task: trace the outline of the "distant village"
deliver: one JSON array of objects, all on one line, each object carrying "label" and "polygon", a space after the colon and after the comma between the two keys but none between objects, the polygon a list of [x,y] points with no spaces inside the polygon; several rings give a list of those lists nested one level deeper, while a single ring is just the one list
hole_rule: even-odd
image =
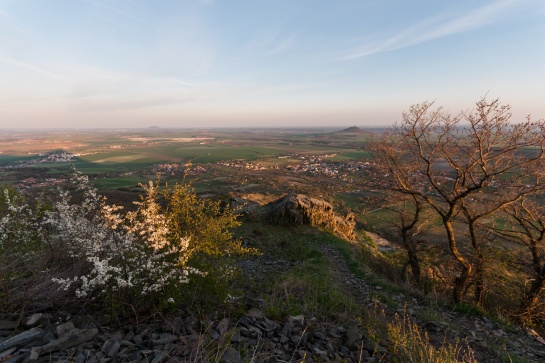
[{"label": "distant village", "polygon": [[46,163],[69,162],[73,160],[71,159],[79,155],[75,154],[63,153],[51,153],[53,154],[40,153],[37,158],[33,159],[16,161],[13,165],[8,165],[0,167],[2,169],[12,169],[23,168],[34,165],[39,164]]},{"label": "distant village", "polygon": [[304,173],[310,175],[318,175],[345,180],[349,174],[361,170],[363,170],[369,167],[369,163],[361,161],[328,161],[324,160],[324,157],[332,157],[336,155],[315,156],[308,156],[301,157],[305,160],[301,164],[287,165],[286,169],[295,173]]},{"label": "distant village", "polygon": [[[37,158],[27,160],[17,161],[10,165],[0,167],[0,169],[17,169],[24,168],[40,164],[50,163],[69,162],[76,156],[76,154],[62,153],[40,153]],[[37,179],[33,177],[29,177],[22,180],[17,183],[16,186],[21,189],[40,188],[57,186],[63,184],[66,180],[63,178],[49,177],[45,179]]]},{"label": "distant village", "polygon": [[[344,180],[348,180],[350,174],[370,168],[370,163],[363,161],[333,161],[328,159],[335,157],[335,154],[309,155],[295,154],[290,154],[277,157],[280,159],[290,159],[284,164],[276,164],[269,161],[262,163],[240,160],[217,161],[215,165],[240,170],[250,171],[283,170],[290,173],[300,173],[313,176],[321,176],[329,178]],[[206,165],[194,165],[190,162],[186,163],[162,163],[156,164],[150,169],[154,173],[158,173],[171,176],[184,174],[187,175],[200,175],[209,172],[214,167],[214,164]],[[11,165],[1,167],[1,169],[12,169],[23,168],[39,164],[65,162],[69,162],[78,155],[65,153],[54,153],[52,154],[38,154],[39,157],[29,160],[19,161]],[[44,180],[40,180],[30,177],[20,181],[17,185],[20,188],[29,188],[50,187],[59,185],[65,182],[62,178],[51,177]]]},{"label": "distant village", "polygon": [[165,175],[176,175],[182,173],[188,175],[199,175],[207,172],[208,170],[204,167],[200,165],[193,165],[190,163],[183,164],[177,163],[160,163],[162,164],[157,164],[152,167],[152,173],[159,173]]},{"label": "distant village", "polygon": [[[330,161],[325,159],[335,157],[337,154],[315,155],[309,155],[292,154],[278,157],[282,159],[301,160],[297,163],[288,163],[285,165],[265,165],[255,162],[251,162],[243,160],[218,161],[215,165],[242,170],[252,171],[275,170],[283,169],[289,172],[296,173],[303,173],[308,175],[323,176],[331,178],[346,179],[349,174],[358,171],[369,168],[369,162],[357,161]],[[171,163],[162,163],[154,166],[152,170],[167,175],[172,175],[183,172],[188,175],[197,175],[205,173],[208,171],[205,167],[198,165]]]}]

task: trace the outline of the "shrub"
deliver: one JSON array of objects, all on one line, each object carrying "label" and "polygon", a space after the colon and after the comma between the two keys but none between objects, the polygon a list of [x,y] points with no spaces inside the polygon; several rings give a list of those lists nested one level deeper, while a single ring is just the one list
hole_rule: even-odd
[{"label": "shrub", "polygon": [[199,199],[191,184],[184,182],[165,189],[164,195],[168,206],[165,213],[168,221],[168,227],[178,239],[188,239],[190,243],[188,264],[197,268],[202,271],[206,271],[206,275],[197,276],[190,282],[185,299],[190,295],[194,302],[201,306],[214,306],[226,299],[231,281],[235,275],[234,263],[236,259],[244,255],[257,254],[257,250],[243,246],[241,239],[234,237],[231,230],[241,225],[230,209],[222,205],[221,200]]},{"label": "shrub", "polygon": [[[200,200],[195,194],[190,184],[180,184],[162,194],[159,191],[159,180],[143,186],[144,193],[136,203],[136,210],[124,213],[121,206],[111,205],[90,186],[87,177],[74,171],[71,179],[72,189],[83,194],[82,201],[74,204],[68,191],[60,191],[56,202],[47,208],[37,199],[29,205],[21,193],[10,187],[5,187],[0,198],[0,276],[2,282],[0,296],[3,306],[12,305],[8,310],[20,310],[25,294],[20,294],[16,300],[12,291],[34,291],[38,289],[51,295],[39,294],[39,298],[53,304],[71,295],[83,300],[96,302],[116,313],[126,311],[126,305],[131,305],[136,313],[153,311],[152,307],[160,309],[178,307],[187,303],[190,295],[198,294],[200,303],[208,301],[214,304],[227,298],[229,280],[234,274],[233,261],[238,256],[257,251],[242,246],[241,240],[233,238],[229,229],[240,225],[229,209],[223,209],[220,201]],[[159,201],[161,196],[166,197],[167,209],[161,208]],[[189,286],[190,277],[196,281]],[[57,294],[53,299],[52,290]]]},{"label": "shrub", "polygon": [[173,300],[167,293],[180,288],[189,281],[189,274],[205,274],[186,265],[190,254],[188,238],[181,238],[169,229],[167,216],[163,214],[157,200],[157,184],[150,182],[148,186],[143,186],[145,194],[138,203],[136,211],[120,214],[121,207],[107,204],[89,185],[86,176],[76,173],[73,178],[77,188],[84,193],[83,203],[71,205],[69,194],[64,192],[52,211],[48,212],[45,223],[49,226],[52,243],[58,251],[63,251],[64,257],[73,265],[73,276],[54,279],[64,291],[73,290],[77,298],[105,298],[114,306],[119,303],[142,302],[141,307]]}]

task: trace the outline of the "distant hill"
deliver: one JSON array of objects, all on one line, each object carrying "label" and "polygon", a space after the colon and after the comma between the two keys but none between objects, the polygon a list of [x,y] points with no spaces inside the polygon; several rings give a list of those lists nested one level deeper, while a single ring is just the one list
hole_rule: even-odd
[{"label": "distant hill", "polygon": [[347,128],[340,131],[337,132],[339,133],[365,133],[365,131],[356,126],[352,126],[352,127]]}]

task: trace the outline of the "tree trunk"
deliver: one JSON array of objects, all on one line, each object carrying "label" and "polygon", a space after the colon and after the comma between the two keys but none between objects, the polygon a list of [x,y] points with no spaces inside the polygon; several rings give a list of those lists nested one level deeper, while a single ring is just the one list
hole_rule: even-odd
[{"label": "tree trunk", "polygon": [[420,280],[421,271],[419,259],[413,242],[409,236],[408,233],[411,227],[403,227],[401,230],[402,241],[408,257],[408,262],[411,269],[412,279],[413,283],[418,284]]},{"label": "tree trunk", "polygon": [[521,318],[527,317],[531,315],[533,310],[536,306],[538,304],[541,291],[545,288],[545,265],[543,265],[530,287],[530,288],[521,304],[520,311]]},{"label": "tree trunk", "polygon": [[485,277],[484,274],[484,257],[480,252],[477,257],[475,272],[475,287],[474,300],[477,305],[482,307],[484,304]]},{"label": "tree trunk", "polygon": [[462,302],[466,287],[472,272],[472,266],[462,254],[458,250],[454,232],[451,219],[446,216],[443,221],[447,234],[449,246],[449,248],[452,254],[461,267],[461,271],[458,277],[455,278],[453,292],[453,298],[455,303],[459,303]]},{"label": "tree trunk", "polygon": [[472,246],[475,252],[476,260],[474,264],[475,266],[475,282],[474,301],[477,305],[482,307],[484,303],[485,278],[484,273],[484,254],[483,256],[481,245],[477,235],[475,226],[478,219],[470,218],[468,213],[465,214],[468,219],[469,224],[468,226],[470,234]]},{"label": "tree trunk", "polygon": [[413,283],[417,284],[420,282],[421,272],[420,264],[418,256],[415,252],[411,251],[408,251],[408,261],[411,268]]}]

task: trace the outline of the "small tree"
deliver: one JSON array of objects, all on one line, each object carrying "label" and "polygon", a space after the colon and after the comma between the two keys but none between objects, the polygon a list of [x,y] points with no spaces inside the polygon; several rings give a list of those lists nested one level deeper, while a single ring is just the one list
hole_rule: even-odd
[{"label": "small tree", "polygon": [[543,300],[543,295],[545,288],[545,206],[535,199],[523,198],[521,200],[510,206],[505,211],[508,217],[508,223],[501,229],[496,229],[495,232],[503,236],[507,237],[510,242],[514,242],[524,247],[522,251],[516,249],[512,255],[512,263],[522,268],[522,270],[528,277],[525,282],[519,312],[521,320],[529,320],[534,318],[545,319],[545,304]]},{"label": "small tree", "polygon": [[481,239],[471,236],[469,243],[465,243],[464,234],[454,228],[454,222],[460,220],[460,213],[469,218],[471,226],[475,227],[477,221],[498,211],[524,196],[542,188],[541,172],[544,158],[545,122],[534,122],[529,119],[519,124],[510,124],[510,107],[495,100],[491,102],[481,99],[473,112],[463,112],[453,116],[440,108],[432,109],[433,104],[428,102],[411,106],[408,112],[404,112],[401,123],[386,132],[371,144],[369,149],[375,160],[377,169],[383,176],[383,188],[399,194],[409,195],[422,200],[436,212],[444,226],[450,254],[458,266],[458,273],[454,280],[453,297],[455,302],[461,302],[469,282],[477,270],[480,275],[485,257],[482,253]]}]

